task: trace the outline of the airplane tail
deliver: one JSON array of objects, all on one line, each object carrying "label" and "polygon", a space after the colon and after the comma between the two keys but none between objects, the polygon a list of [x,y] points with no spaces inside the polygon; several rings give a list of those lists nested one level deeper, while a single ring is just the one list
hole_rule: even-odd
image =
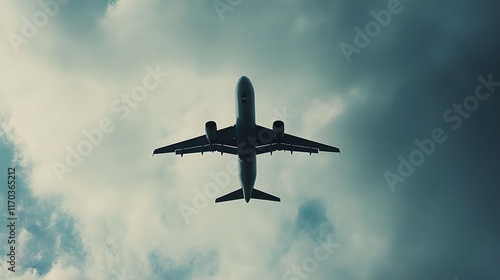
[{"label": "airplane tail", "polygon": [[216,203],[221,202],[229,201],[234,200],[242,199],[244,198],[243,194],[243,190],[241,188],[232,192],[220,197],[215,200]]},{"label": "airplane tail", "polygon": [[256,189],[253,189],[251,197],[255,199],[266,200],[280,202],[280,198],[267,193],[261,191]]},{"label": "airplane tail", "polygon": [[[243,194],[243,190],[241,188],[232,192],[220,197],[215,200],[216,203],[234,200],[243,199],[244,198]],[[280,202],[280,198],[253,188],[251,198],[263,200],[273,201]]]}]

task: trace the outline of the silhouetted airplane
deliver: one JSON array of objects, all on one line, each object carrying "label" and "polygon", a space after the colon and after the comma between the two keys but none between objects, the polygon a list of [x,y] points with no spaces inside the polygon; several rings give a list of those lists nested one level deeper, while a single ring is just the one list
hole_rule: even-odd
[{"label": "silhouetted airplane", "polygon": [[274,121],[272,130],[255,124],[255,98],[252,84],[247,76],[243,76],[237,81],[236,92],[236,110],[237,116],[235,125],[218,130],[214,121],[208,121],[205,125],[205,135],[197,137],[177,143],[159,148],[154,150],[153,154],[174,153],[180,155],[192,153],[217,152],[238,155],[239,175],[241,183],[241,188],[216,199],[215,203],[245,198],[247,204],[251,198],[279,202],[280,198],[253,188],[256,177],[256,155],[276,151],[304,152],[312,154],[320,151],[340,153],[339,148],[319,143],[284,133],[284,123],[279,120]]}]

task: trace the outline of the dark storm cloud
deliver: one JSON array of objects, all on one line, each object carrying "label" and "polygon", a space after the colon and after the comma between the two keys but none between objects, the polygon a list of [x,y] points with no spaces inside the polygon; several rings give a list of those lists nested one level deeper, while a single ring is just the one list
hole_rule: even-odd
[{"label": "dark storm cloud", "polygon": [[[494,81],[500,81],[498,42],[498,21],[492,12],[498,9],[498,4],[492,1],[452,3],[400,2],[407,6],[359,55],[353,55],[352,63],[340,63],[345,71],[339,83],[361,86],[371,104],[349,112],[349,120],[334,128],[338,131],[347,131],[351,134],[345,137],[351,141],[344,149],[352,148],[352,155],[342,157],[349,166],[354,160],[364,180],[374,188],[386,188],[387,193],[368,190],[380,200],[393,204],[395,237],[391,242],[391,251],[386,261],[387,268],[375,269],[371,279],[437,279],[452,278],[457,275],[461,278],[498,278],[499,273],[494,264],[500,261],[498,237],[499,227],[494,214],[499,212],[498,201],[499,135],[497,126],[500,87],[486,100],[480,102],[478,108],[454,131],[453,124],[443,119],[443,114],[456,103],[461,104],[466,97],[473,95],[480,82],[478,76],[488,77],[491,73]],[[429,138],[434,128],[442,128],[448,137],[445,143],[436,144],[435,152],[427,158],[404,183],[396,184],[394,194],[389,189],[382,174],[387,170],[397,172],[399,154],[408,159],[409,154],[417,148],[413,140]],[[365,9],[359,12],[366,15],[373,5],[367,4]],[[356,25],[362,26],[369,20],[365,18]],[[358,13],[353,13],[353,18],[360,18]]]}]

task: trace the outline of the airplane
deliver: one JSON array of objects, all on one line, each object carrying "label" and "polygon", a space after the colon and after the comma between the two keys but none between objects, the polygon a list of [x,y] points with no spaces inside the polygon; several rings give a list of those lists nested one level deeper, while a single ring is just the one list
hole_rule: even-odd
[{"label": "airplane", "polygon": [[236,124],[222,129],[217,130],[216,121],[209,121],[205,122],[205,135],[155,149],[152,154],[173,153],[182,156],[186,154],[210,152],[217,152],[237,155],[241,188],[216,199],[214,203],[243,199],[248,203],[251,198],[279,202],[280,198],[254,188],[256,177],[256,155],[278,151],[302,152],[311,154],[321,152],[341,153],[339,148],[312,141],[284,133],[284,122],[280,120],[274,121],[271,129],[255,124],[255,97],[253,85],[248,77],[242,76],[237,83],[235,92],[236,96]]}]

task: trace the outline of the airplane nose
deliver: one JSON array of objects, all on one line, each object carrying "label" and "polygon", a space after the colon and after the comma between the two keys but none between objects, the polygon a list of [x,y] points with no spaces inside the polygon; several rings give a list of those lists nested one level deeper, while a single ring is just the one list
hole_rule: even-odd
[{"label": "airplane nose", "polygon": [[247,76],[243,76],[238,80],[237,85],[238,89],[242,91],[248,91],[248,89],[252,87],[252,84],[250,80]]},{"label": "airplane nose", "polygon": [[239,78],[238,84],[239,84],[243,86],[244,85],[248,85],[250,82],[249,78],[247,76],[243,76]]},{"label": "airplane nose", "polygon": [[253,87],[251,82],[249,78],[245,76],[241,76],[237,83],[236,89],[236,93],[238,100],[244,104],[245,104],[247,100],[247,98],[249,94],[253,94]]}]

